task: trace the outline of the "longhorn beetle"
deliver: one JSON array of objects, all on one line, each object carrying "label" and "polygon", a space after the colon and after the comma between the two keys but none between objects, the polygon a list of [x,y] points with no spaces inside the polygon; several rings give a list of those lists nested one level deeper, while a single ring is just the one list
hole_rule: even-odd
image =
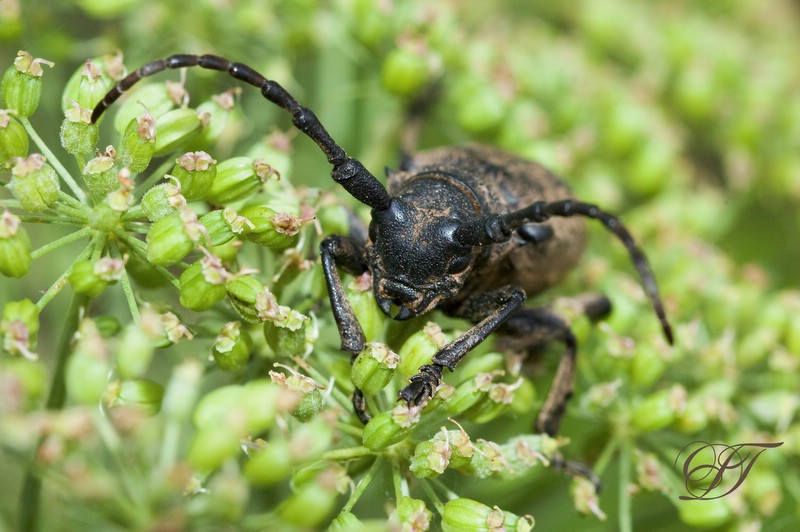
[{"label": "longhorn beetle", "polygon": [[[585,228],[580,216],[598,220],[623,242],[631,257],[670,345],[673,337],[654,278],[645,256],[619,219],[594,205],[574,200],[565,184],[542,166],[486,146],[447,147],[408,156],[399,171],[388,171],[388,191],[359,160],[351,157],[335,142],[311,110],[301,106],[282,86],[245,65],[216,56],[180,54],[146,64],[117,83],[93,110],[92,123],[135,82],[164,70],[197,66],[226,73],[261,90],[263,97],[290,113],[294,125],[317,144],[333,167],[331,175],[349,194],[372,209],[367,240],[331,234],[321,241],[321,261],[343,349],[354,357],[365,348],[365,336],[346,298],[338,268],[356,275],[368,271],[372,274],[374,295],[382,312],[400,321],[438,309],[452,316],[465,318],[475,324],[436,353],[430,364],[422,365],[397,397],[411,405],[425,405],[441,383],[444,367],[451,370],[494,330],[511,337],[522,348],[532,348],[550,341],[562,341],[567,348],[536,424],[537,431],[555,435],[572,391],[576,358],[576,341],[567,323],[549,309],[523,307],[527,295],[535,295],[559,282],[578,259],[584,248]],[[610,303],[603,296],[584,299],[583,311],[593,318],[610,310]],[[363,394],[356,389],[353,399],[355,412],[365,424],[369,419]]]}]

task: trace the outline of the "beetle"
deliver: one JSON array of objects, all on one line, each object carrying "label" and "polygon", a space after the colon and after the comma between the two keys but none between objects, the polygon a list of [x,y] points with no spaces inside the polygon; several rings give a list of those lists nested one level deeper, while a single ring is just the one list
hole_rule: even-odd
[{"label": "beetle", "polygon": [[[598,220],[625,244],[670,345],[674,338],[648,260],[618,218],[596,206],[574,199],[565,183],[541,165],[481,144],[441,148],[407,156],[398,171],[388,171],[388,189],[357,159],[350,156],[332,138],[312,111],[304,107],[277,82],[269,80],[248,66],[213,55],[178,54],[146,64],[117,83],[93,109],[92,123],[137,81],[167,69],[198,67],[223,72],[259,89],[265,98],[290,113],[294,126],[316,143],[332,167],[331,175],[351,196],[372,209],[367,237],[327,235],[320,244],[321,261],[332,309],[341,339],[341,348],[353,358],[365,348],[365,336],[346,298],[339,268],[354,275],[371,272],[375,299],[383,312],[396,320],[404,320],[439,309],[452,316],[467,319],[475,325],[440,349],[399,392],[397,399],[419,407],[432,398],[442,381],[444,367],[452,371],[471,350],[496,331],[511,338],[518,348],[531,349],[551,341],[564,342],[566,349],[535,425],[536,431],[556,435],[573,387],[577,349],[576,340],[567,323],[550,309],[524,307],[525,299],[556,285],[579,260],[585,244],[585,229],[582,217]],[[603,296],[580,299],[584,313],[597,318],[610,310],[610,302]],[[370,420],[363,394],[356,388],[353,398],[355,412],[364,424]]]}]

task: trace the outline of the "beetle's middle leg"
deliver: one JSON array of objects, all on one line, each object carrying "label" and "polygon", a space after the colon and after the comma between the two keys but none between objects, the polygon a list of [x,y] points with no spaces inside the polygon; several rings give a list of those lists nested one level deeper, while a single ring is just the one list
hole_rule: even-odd
[{"label": "beetle's middle leg", "polygon": [[450,314],[468,318],[477,323],[463,334],[439,350],[432,359],[432,363],[421,366],[418,373],[409,379],[409,384],[399,392],[398,398],[410,404],[421,405],[427,402],[434,394],[442,379],[443,370],[445,367],[453,371],[462,358],[485,339],[511,316],[521,308],[527,298],[524,290],[515,286],[507,286],[469,298]]},{"label": "beetle's middle leg", "polygon": [[[548,343],[556,341],[564,343],[566,350],[561,359],[552,384],[536,422],[535,429],[553,436],[558,432],[565,411],[566,405],[572,394],[574,385],[577,353],[577,342],[566,320],[550,307],[541,308],[524,308],[512,315],[502,326],[498,332],[506,336],[502,343],[503,347],[518,350],[531,350]],[[598,294],[588,294],[570,299],[578,311],[592,319],[598,319],[608,314],[612,308],[610,302],[605,296]]]}]

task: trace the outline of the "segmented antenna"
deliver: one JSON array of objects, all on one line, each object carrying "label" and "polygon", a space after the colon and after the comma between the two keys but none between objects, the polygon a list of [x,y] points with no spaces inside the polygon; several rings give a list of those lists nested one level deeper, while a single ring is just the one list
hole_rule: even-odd
[{"label": "segmented antenna", "polygon": [[92,114],[92,123],[96,122],[105,111],[125,92],[142,79],[168,69],[175,69],[195,66],[206,69],[229,73],[232,77],[258,88],[266,99],[287,111],[291,115],[294,126],[314,141],[324,153],[328,161],[333,167],[331,174],[334,180],[342,185],[350,194],[361,202],[377,210],[382,210],[388,207],[391,198],[386,190],[373,174],[368,171],[360,161],[347,155],[344,150],[332,138],[312,111],[302,106],[278,83],[266,78],[247,65],[233,62],[219,56],[205,55],[179,54],[151,62],[131,73],[116,84],[95,107]]}]

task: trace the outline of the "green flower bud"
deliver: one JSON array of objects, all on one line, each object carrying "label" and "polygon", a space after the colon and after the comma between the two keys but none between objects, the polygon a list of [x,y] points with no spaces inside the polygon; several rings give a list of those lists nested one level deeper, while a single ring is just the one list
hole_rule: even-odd
[{"label": "green flower bud", "polygon": [[91,109],[82,108],[75,102],[72,107],[65,112],[65,118],[62,124],[60,132],[60,140],[62,145],[68,153],[75,155],[83,155],[92,152],[96,147],[99,135],[99,129],[97,124],[91,124]]},{"label": "green flower bud", "polygon": [[[332,427],[335,417],[335,413],[332,417],[323,415],[317,416],[292,430],[289,445],[291,452],[292,463],[301,465],[310,463],[321,458],[324,452],[328,450],[333,442],[335,433]],[[300,480],[297,474],[294,479],[295,484]],[[327,414],[333,414],[329,410]]]},{"label": "green flower bud", "polygon": [[658,381],[665,372],[667,368],[667,364],[663,357],[656,347],[645,342],[637,344],[635,352],[629,368],[632,384],[640,389],[648,389]]},{"label": "green flower bud", "polygon": [[297,355],[303,355],[306,350],[307,331],[310,321],[308,318],[294,311],[290,311],[291,320],[288,315],[285,321],[267,321],[264,325],[264,335],[268,345],[273,351],[277,355],[281,357],[289,357]]},{"label": "green flower bud", "polygon": [[251,222],[252,226],[247,228],[243,234],[243,238],[272,249],[283,249],[293,246],[298,239],[297,235],[304,220],[285,213],[278,213],[269,207],[260,205],[251,205],[243,208],[240,214]]},{"label": "green flower bud", "polygon": [[225,205],[249,197],[260,189],[269,179],[276,174],[273,168],[261,160],[248,157],[234,157],[217,164],[217,174],[205,197],[206,201],[212,204]]},{"label": "green flower bud", "polygon": [[134,406],[139,408],[148,415],[156,415],[160,410],[164,392],[163,387],[157,383],[147,380],[139,379],[137,380],[128,380],[117,383],[106,391],[104,398],[105,403],[110,407],[125,406]]},{"label": "green flower bud", "polygon": [[250,323],[258,323],[261,321],[256,308],[256,299],[258,295],[264,292],[265,288],[258,280],[251,276],[240,276],[231,280],[226,283],[226,289],[234,310],[246,321]]},{"label": "green flower bud", "polygon": [[78,332],[78,341],[71,356],[67,361],[65,378],[68,397],[75,403],[86,405],[96,405],[102,398],[107,388],[108,378],[111,368],[108,349],[92,319],[86,318],[80,322]]},{"label": "green flower bud", "polygon": [[221,245],[211,247],[210,252],[221,260],[225,264],[232,264],[236,259],[243,243],[241,240],[235,239]]},{"label": "green flower bud", "polygon": [[254,225],[244,217],[237,214],[235,210],[227,207],[223,209],[212,210],[200,217],[200,221],[206,229],[209,236],[209,241],[212,246],[221,245],[231,240],[237,235],[242,233]]},{"label": "green flower bud", "polygon": [[295,488],[294,492],[281,502],[277,509],[277,513],[282,521],[304,528],[311,529],[318,528],[334,509],[338,496],[335,486],[324,485],[319,481],[309,481]]},{"label": "green flower bud", "polygon": [[146,252],[148,261],[156,265],[167,266],[177,263],[193,250],[196,244],[202,240],[205,230],[194,212],[187,208],[182,208],[177,212],[160,219],[152,224],[146,238]]},{"label": "green flower bud", "polygon": [[462,468],[463,471],[473,473],[479,478],[485,478],[509,470],[509,463],[500,445],[496,443],[479,439],[474,443],[475,452],[472,456],[469,465]]},{"label": "green flower bud", "polygon": [[29,272],[32,260],[30,240],[18,217],[6,209],[0,217],[0,273],[8,277],[21,278]]},{"label": "green flower bud", "polygon": [[175,107],[176,103],[170,96],[166,83],[152,83],[143,85],[119,106],[114,121],[114,129],[118,134],[123,135],[132,120],[136,119],[141,116],[144,108],[146,113],[157,119],[164,115]]},{"label": "green flower bud", "polygon": [[108,282],[96,275],[94,270],[95,264],[90,260],[85,260],[79,261],[74,264],[68,278],[76,293],[84,294],[90,297],[95,297],[102,293],[108,285]]},{"label": "green flower bud", "polygon": [[193,338],[193,335],[189,330],[180,320],[176,315],[171,312],[164,312],[158,316],[159,327],[153,329],[154,335],[154,345],[157,347],[167,347],[175,344],[185,337],[190,340]]},{"label": "green flower bud", "polygon": [[65,86],[63,97],[64,105],[68,102],[75,102],[81,107],[88,109],[93,109],[113,86],[115,82],[106,72],[106,63],[103,58],[88,59],[81,68],[75,71]]},{"label": "green flower bud", "polygon": [[432,512],[427,509],[424,501],[417,499],[413,499],[407,496],[403,496],[397,501],[396,514],[399,523],[402,523],[404,528],[410,525],[410,530],[421,531],[428,530],[431,524]]},{"label": "green flower bud", "polygon": [[290,477],[294,464],[291,459],[291,450],[287,440],[280,438],[272,438],[259,449],[251,454],[249,459],[244,465],[244,475],[253,485],[264,486],[273,485],[283,481]]},{"label": "green flower bud", "polygon": [[41,65],[54,66],[52,62],[38,58],[34,59],[31,55],[24,51],[19,51],[13,66],[7,69],[0,83],[0,93],[6,109],[15,109],[17,116],[28,117],[34,113],[41,97],[42,85],[41,77],[43,73]]},{"label": "green flower bud", "polygon": [[351,375],[353,384],[366,394],[371,395],[378,393],[392,380],[396,366],[399,362],[399,356],[383,344],[373,343],[368,343],[364,351],[359,354],[351,366]]},{"label": "green flower bud", "polygon": [[[212,345],[212,355],[220,368],[224,370],[237,370],[243,368],[251,354],[252,342],[249,335],[246,331],[241,329],[241,322],[235,321],[226,323]],[[224,293],[224,285],[221,285]]]},{"label": "green flower bud", "polygon": [[[366,273],[353,279],[353,281],[346,286],[346,296],[368,342],[376,341],[381,338],[388,319],[378,306],[375,299],[372,284],[372,277],[370,273]],[[401,355],[401,365],[403,360]]]},{"label": "green flower bud", "polygon": [[116,352],[116,364],[118,373],[122,379],[129,379],[138,378],[144,375],[150,366],[155,350],[154,339],[159,334],[156,329],[160,327],[160,318],[155,312],[147,312],[142,314],[140,324],[129,323],[122,332]]},{"label": "green flower bud", "polygon": [[88,189],[93,196],[97,198],[103,198],[112,191],[117,190],[120,186],[117,168],[113,156],[107,155],[100,155],[88,161],[82,172],[84,181]]},{"label": "green flower bud", "polygon": [[32,212],[40,212],[50,207],[57,200],[60,187],[56,172],[47,162],[43,155],[35,153],[26,158],[16,158],[12,170],[12,177],[7,187],[25,210]]},{"label": "green flower bud", "polygon": [[7,416],[34,410],[40,407],[40,402],[47,391],[47,370],[44,364],[19,358],[5,358],[0,367],[0,380],[3,384],[5,390],[15,390],[12,397],[6,397],[3,406],[3,414]]},{"label": "green flower bud", "polygon": [[640,430],[646,432],[658,430],[665,427],[674,421],[677,416],[686,409],[687,392],[681,385],[675,385],[671,387],[659,390],[647,396],[632,410],[631,423]]},{"label": "green flower bud", "polygon": [[208,123],[208,115],[189,108],[181,108],[170,111],[158,118],[154,157],[170,154],[183,148],[198,136]]},{"label": "green flower bud", "polygon": [[450,462],[450,457],[452,453],[449,444],[445,439],[434,439],[425,441],[418,443],[410,462],[410,471],[418,478],[423,478],[427,479],[434,478],[444,473]]},{"label": "green flower bud", "polygon": [[196,432],[190,442],[186,458],[190,465],[199,471],[208,472],[216,470],[226,461],[240,454],[240,439],[237,434],[223,427],[216,426],[201,429]]},{"label": "green flower bud", "polygon": [[416,374],[422,365],[429,364],[436,353],[441,348],[447,343],[447,339],[439,326],[432,322],[428,322],[422,331],[418,331],[409,337],[404,343],[399,350],[400,362],[398,366],[398,370],[401,376],[406,379]]},{"label": "green flower bud", "polygon": [[270,371],[269,374],[273,382],[295,394],[300,398],[291,410],[290,414],[302,422],[307,422],[315,416],[321,411],[323,402],[319,387],[313,379],[301,374],[289,367],[276,363],[275,366],[285,368],[289,373],[288,375],[282,372]]},{"label": "green flower bud", "polygon": [[687,525],[693,527],[706,529],[720,527],[732,519],[735,514],[731,505],[731,499],[727,497],[720,498],[707,500],[682,500],[677,503],[680,520]]},{"label": "green flower bud", "polygon": [[202,366],[199,362],[189,358],[176,367],[168,384],[162,404],[163,413],[171,420],[184,421],[189,418],[198,394],[203,370]]},{"label": "green flower bud", "polygon": [[219,428],[230,428],[229,423],[243,424],[243,419],[234,419],[233,413],[240,408],[245,392],[244,386],[238,385],[227,385],[215,389],[203,395],[194,410],[193,419],[194,425],[201,430]]},{"label": "green flower bud", "polygon": [[423,87],[429,82],[432,73],[431,62],[424,54],[428,51],[421,46],[414,48],[410,46],[403,46],[394,49],[386,56],[382,68],[382,79],[384,87],[397,95],[409,98],[418,94]]},{"label": "green flower bud", "polygon": [[231,275],[223,268],[220,260],[211,254],[194,263],[182,273],[179,279],[180,285],[180,303],[185,307],[197,311],[207,310],[223,299],[227,292],[224,280]]},{"label": "green flower bud", "polygon": [[289,413],[298,420],[304,423],[309,421],[321,412],[323,405],[323,400],[321,392],[316,388],[308,393],[303,395],[297,404]]},{"label": "green flower bud", "polygon": [[12,113],[8,110],[0,109],[0,168],[4,168],[12,159],[27,157],[29,146],[29,137],[23,126],[17,121],[11,118]]},{"label": "green flower bud", "polygon": [[466,412],[466,416],[471,420],[480,424],[486,423],[498,417],[508,411],[513,400],[516,389],[521,386],[523,380],[520,376],[516,382],[512,384],[504,383],[493,383],[488,386],[486,396],[481,399],[470,409]]},{"label": "green flower bud", "polygon": [[405,439],[410,433],[419,417],[419,407],[408,407],[404,405],[400,405],[389,411],[382,412],[371,419],[364,428],[362,438],[363,445],[373,451],[380,451]]},{"label": "green flower bud", "polygon": [[268,430],[273,426],[278,409],[282,407],[280,400],[282,393],[281,388],[268,379],[258,379],[247,383],[241,396],[240,408],[244,413],[244,427],[248,434],[254,435],[262,433]]},{"label": "green flower bud", "polygon": [[155,222],[171,214],[175,213],[177,209],[186,206],[186,201],[180,191],[180,185],[170,181],[170,182],[158,184],[147,191],[142,198],[141,205],[145,215],[151,222]]},{"label": "green flower bud", "polygon": [[445,503],[442,519],[442,528],[443,532],[486,531],[505,530],[519,532],[528,532],[534,527],[534,519],[529,516],[520,517],[510,512],[505,512],[496,506],[492,508],[473,500],[464,498],[458,498]]},{"label": "green flower bud", "polygon": [[186,153],[176,159],[176,164],[172,171],[172,175],[180,182],[181,188],[181,192],[188,201],[202,199],[210,189],[215,179],[217,170],[216,161],[208,154],[201,151]]},{"label": "green flower bud", "polygon": [[140,173],[147,168],[155,152],[156,140],[156,120],[148,111],[142,115],[131,120],[121,137],[120,146],[120,162],[121,166],[129,168],[132,173]]},{"label": "green flower bud", "polygon": [[9,301],[3,308],[2,321],[0,321],[0,330],[3,336],[3,350],[12,355],[20,355],[30,360],[38,359],[35,351],[39,326],[39,311],[35,304],[28,299],[18,301]]},{"label": "green flower bud", "polygon": [[489,373],[479,373],[471,379],[464,382],[457,386],[454,394],[447,400],[446,405],[447,410],[450,415],[457,415],[468,411],[487,397],[490,390],[494,385],[493,380],[496,376],[503,374],[502,370],[496,370]]}]

